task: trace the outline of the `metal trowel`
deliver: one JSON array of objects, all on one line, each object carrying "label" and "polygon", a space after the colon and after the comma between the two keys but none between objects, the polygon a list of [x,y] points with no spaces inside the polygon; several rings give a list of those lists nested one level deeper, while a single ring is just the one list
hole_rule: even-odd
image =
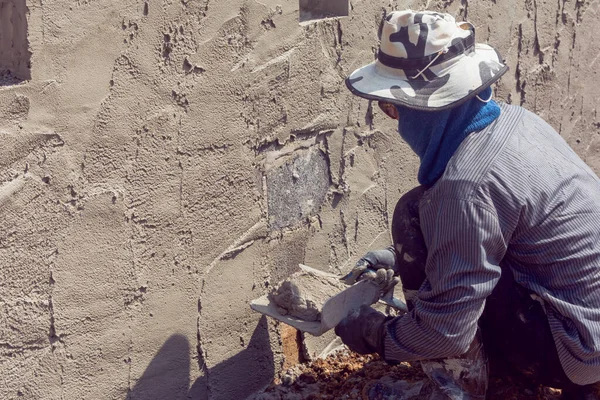
[{"label": "metal trowel", "polygon": [[[280,314],[275,304],[270,299],[268,294],[250,302],[251,308],[258,312],[271,317],[294,327],[299,330],[315,336],[319,336],[338,325],[351,311],[359,308],[363,305],[370,305],[375,303],[380,300],[380,289],[374,284],[368,281],[361,281],[345,289],[325,302],[321,310],[321,321],[306,321],[287,315]],[[318,276],[337,278],[339,277],[336,275],[318,270],[304,265],[300,265],[300,269]],[[396,308],[395,304],[402,307],[403,303],[393,297],[393,291],[389,296],[386,292],[387,300],[383,302]]]}]

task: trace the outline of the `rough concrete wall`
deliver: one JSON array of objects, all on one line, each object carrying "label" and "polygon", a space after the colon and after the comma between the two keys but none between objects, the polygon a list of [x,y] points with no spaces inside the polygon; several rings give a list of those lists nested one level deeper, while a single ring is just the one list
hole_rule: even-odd
[{"label": "rough concrete wall", "polygon": [[[300,26],[297,0],[163,0],[100,0],[52,1],[28,0],[28,42],[32,53],[32,80],[25,84],[0,88],[0,214],[4,229],[0,230],[0,377],[0,398],[51,399],[238,399],[264,387],[284,363],[278,325],[249,311],[248,301],[263,294],[302,263],[340,273],[366,250],[389,244],[389,221],[396,199],[416,183],[417,160],[397,136],[393,124],[367,102],[348,95],[342,80],[350,70],[372,60],[380,12],[390,1],[351,1],[350,17]],[[600,44],[592,39],[598,14],[598,1],[528,1],[476,2],[452,1],[392,1],[392,8],[436,8],[475,21],[479,40],[494,43],[507,59],[511,69],[498,86],[499,97],[538,112],[550,122],[596,170],[600,170],[596,89],[593,84]]]}]

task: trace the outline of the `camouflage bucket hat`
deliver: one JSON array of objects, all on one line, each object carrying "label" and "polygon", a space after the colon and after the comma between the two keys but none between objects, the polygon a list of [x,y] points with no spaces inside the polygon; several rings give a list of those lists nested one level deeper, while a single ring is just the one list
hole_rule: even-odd
[{"label": "camouflage bucket hat", "polygon": [[428,111],[439,111],[453,108],[474,97],[501,77],[508,69],[499,53],[493,48],[485,44],[475,43],[475,28],[468,22],[457,23],[452,15],[433,12],[416,12],[406,10],[392,12],[383,19],[380,29],[380,38],[381,42],[376,61],[353,72],[346,80],[346,84],[354,95],[373,100],[382,100],[412,109]]}]

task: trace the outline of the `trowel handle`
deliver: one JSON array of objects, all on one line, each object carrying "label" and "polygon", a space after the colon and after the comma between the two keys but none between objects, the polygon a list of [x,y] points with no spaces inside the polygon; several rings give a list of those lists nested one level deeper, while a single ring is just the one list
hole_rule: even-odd
[{"label": "trowel handle", "polygon": [[[377,283],[371,281],[376,278],[377,270],[372,268],[367,268],[363,270],[355,268],[348,274],[339,280],[348,281],[351,277],[353,282],[357,280],[361,281],[369,281],[377,286]],[[408,311],[407,305],[402,301],[394,297],[394,290],[395,286],[392,286],[387,292],[383,293],[380,297],[379,301],[404,313],[407,313]]]},{"label": "trowel handle", "polygon": [[[385,292],[381,295],[379,301],[389,306],[394,308],[403,313],[407,313],[408,311],[407,305],[402,301],[395,297],[394,296],[394,290],[396,285],[394,284]],[[377,271],[374,269],[369,268],[364,272],[365,279],[372,279],[376,275]]]},{"label": "trowel handle", "polygon": [[387,291],[388,292],[381,294],[380,301],[385,304],[396,309],[401,312],[405,313],[409,312],[406,303],[394,297],[394,286]]}]

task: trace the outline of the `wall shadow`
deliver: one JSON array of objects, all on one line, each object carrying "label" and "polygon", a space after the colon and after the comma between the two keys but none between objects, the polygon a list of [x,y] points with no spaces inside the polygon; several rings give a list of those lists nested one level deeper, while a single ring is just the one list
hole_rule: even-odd
[{"label": "wall shadow", "polygon": [[349,0],[299,0],[299,22],[304,22],[323,18],[347,16],[349,15]]},{"label": "wall shadow", "polygon": [[29,50],[28,37],[27,14],[28,11],[25,0],[0,0],[0,86],[13,85],[25,80],[31,79],[31,53]]},{"label": "wall shadow", "polygon": [[187,395],[189,384],[190,360],[189,355],[190,345],[187,338],[180,334],[174,334],[163,345],[152,360],[132,390],[131,390],[127,399],[153,399],[186,398],[183,394]]},{"label": "wall shadow", "polygon": [[[163,345],[152,360],[143,374],[128,394],[127,400],[137,400],[192,399],[196,400],[243,399],[267,385],[272,381],[274,374],[274,360],[271,348],[266,317],[263,316],[259,321],[246,348],[230,358],[207,370],[205,374],[190,385],[190,360],[189,356],[190,344],[187,338],[180,334],[172,335]],[[204,365],[204,359],[199,359],[200,366]],[[209,387],[208,376],[211,381]]]}]

